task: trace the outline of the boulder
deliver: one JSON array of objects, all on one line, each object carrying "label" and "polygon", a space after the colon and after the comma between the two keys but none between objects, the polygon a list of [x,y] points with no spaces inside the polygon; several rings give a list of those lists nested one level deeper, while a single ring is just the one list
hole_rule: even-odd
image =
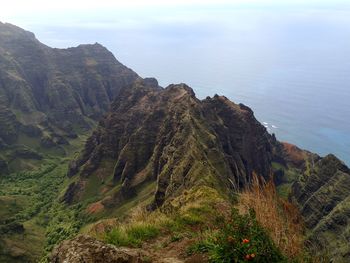
[{"label": "boulder", "polygon": [[89,263],[140,263],[144,262],[143,255],[140,251],[136,249],[122,248],[118,248],[114,246],[106,244],[93,238],[89,236],[84,235],[80,235],[75,238],[71,240],[64,241],[55,248],[51,254],[50,258],[50,262],[55,263],[82,263],[80,262]]}]

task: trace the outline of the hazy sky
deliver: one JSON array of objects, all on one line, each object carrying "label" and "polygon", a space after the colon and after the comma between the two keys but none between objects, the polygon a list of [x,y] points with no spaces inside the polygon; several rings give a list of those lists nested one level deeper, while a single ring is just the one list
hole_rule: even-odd
[{"label": "hazy sky", "polygon": [[[343,10],[350,7],[350,1],[346,0],[177,0],[173,1],[157,0],[106,0],[102,1],[78,0],[62,0],[58,1],[38,0],[34,0],[30,1],[26,0],[0,0],[0,21],[18,24],[24,27],[30,27],[34,25],[50,25],[57,24],[62,25],[74,23],[84,23],[85,27],[90,26],[100,26],[106,24],[106,22],[122,22],[135,23],[141,19],[151,19],[173,17],[185,12],[190,12],[195,16],[214,10],[251,9],[261,9],[265,8],[278,10],[285,9],[312,9],[316,10],[323,9],[334,9]],[[188,16],[188,20],[194,17]]]}]

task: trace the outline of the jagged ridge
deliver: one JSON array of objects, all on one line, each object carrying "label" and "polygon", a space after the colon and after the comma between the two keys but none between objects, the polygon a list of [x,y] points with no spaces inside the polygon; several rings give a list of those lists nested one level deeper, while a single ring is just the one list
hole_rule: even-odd
[{"label": "jagged ridge", "polygon": [[[51,48],[39,42],[32,33],[10,24],[0,22],[0,146],[0,150],[9,149],[15,144],[24,144],[28,147],[33,147],[33,143],[26,144],[26,139],[19,138],[36,138],[35,148],[50,148],[69,144],[69,139],[75,138],[83,130],[90,129],[93,125],[109,107],[114,98],[122,88],[129,86],[138,78],[137,74],[117,61],[111,52],[100,44],[86,45],[65,49]],[[4,157],[8,153],[4,151],[3,158],[5,163],[11,161]],[[0,171],[4,172],[8,169],[4,168]]]},{"label": "jagged ridge", "polygon": [[192,89],[184,84],[172,85],[160,90],[157,85],[151,86],[140,80],[132,88],[123,90],[112,104],[111,111],[100,121],[99,125],[87,142],[84,150],[78,158],[71,163],[68,175],[72,176],[79,173],[79,180],[71,184],[64,197],[65,202],[70,203],[87,198],[92,180],[96,189],[94,195],[99,197],[104,207],[118,207],[124,200],[133,196],[141,185],[156,182],[151,208],[159,207],[166,201],[179,194],[185,189],[198,184],[208,184],[228,193],[228,189],[237,189],[247,184],[253,171],[267,179],[270,175],[270,163],[272,159],[272,145],[277,142],[255,118],[251,109],[241,104],[237,105],[222,96],[216,96],[201,101],[196,98]]},{"label": "jagged ridge", "polygon": [[350,237],[350,169],[343,163],[333,155],[329,155],[313,163],[311,160],[309,169],[305,170],[302,177],[293,184],[291,197],[298,206],[305,220],[306,225],[311,231],[308,238],[312,242],[313,246],[317,246],[319,251],[328,253],[337,262],[347,262],[350,258],[350,247],[348,246]]}]

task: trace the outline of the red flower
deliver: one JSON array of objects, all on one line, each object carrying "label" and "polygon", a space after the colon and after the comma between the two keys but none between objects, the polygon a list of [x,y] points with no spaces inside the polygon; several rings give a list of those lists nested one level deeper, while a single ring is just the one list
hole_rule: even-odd
[{"label": "red flower", "polygon": [[247,239],[243,239],[242,243],[245,244],[251,242]]}]

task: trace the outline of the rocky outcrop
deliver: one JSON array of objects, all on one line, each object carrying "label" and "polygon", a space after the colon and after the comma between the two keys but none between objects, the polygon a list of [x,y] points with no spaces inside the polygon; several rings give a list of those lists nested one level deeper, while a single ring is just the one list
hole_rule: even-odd
[{"label": "rocky outcrop", "polygon": [[[150,204],[150,208],[160,207],[167,200],[179,194],[185,189],[198,184],[206,184],[215,185],[227,191],[240,188],[249,183],[252,173],[255,172],[266,178],[270,177],[270,168],[274,138],[268,134],[266,129],[255,119],[252,110],[243,105],[237,105],[222,96],[216,96],[201,101],[196,98],[193,90],[184,84],[171,85],[164,89],[140,80],[131,88],[122,91],[113,103],[110,112],[100,122],[98,126],[86,143],[85,148],[78,158],[72,161],[68,172],[68,176],[79,176],[81,187],[72,200],[80,200],[88,195],[88,189],[91,181],[108,182],[95,185],[96,192],[106,207],[116,207],[124,200],[136,194],[138,188],[156,181],[156,187],[154,191],[154,201]],[[113,192],[112,195],[101,195],[100,192]],[[67,191],[72,193],[71,188]]]},{"label": "rocky outcrop", "polygon": [[342,162],[333,155],[329,155],[314,163],[309,163],[302,176],[298,181],[293,184],[292,189],[291,197],[295,203],[299,206],[301,213],[304,218],[307,227],[311,230],[308,238],[312,243],[320,251],[328,253],[337,262],[348,262],[350,259],[350,246],[349,248],[350,235],[350,169]]},{"label": "rocky outcrop", "polygon": [[50,263],[63,263],[67,262],[72,263],[82,263],[80,262],[89,263],[140,263],[145,262],[143,259],[143,255],[139,251],[135,249],[123,248],[117,248],[113,246],[99,241],[91,237],[83,235],[79,235],[74,239],[62,242],[61,244],[54,249],[50,257]]}]

